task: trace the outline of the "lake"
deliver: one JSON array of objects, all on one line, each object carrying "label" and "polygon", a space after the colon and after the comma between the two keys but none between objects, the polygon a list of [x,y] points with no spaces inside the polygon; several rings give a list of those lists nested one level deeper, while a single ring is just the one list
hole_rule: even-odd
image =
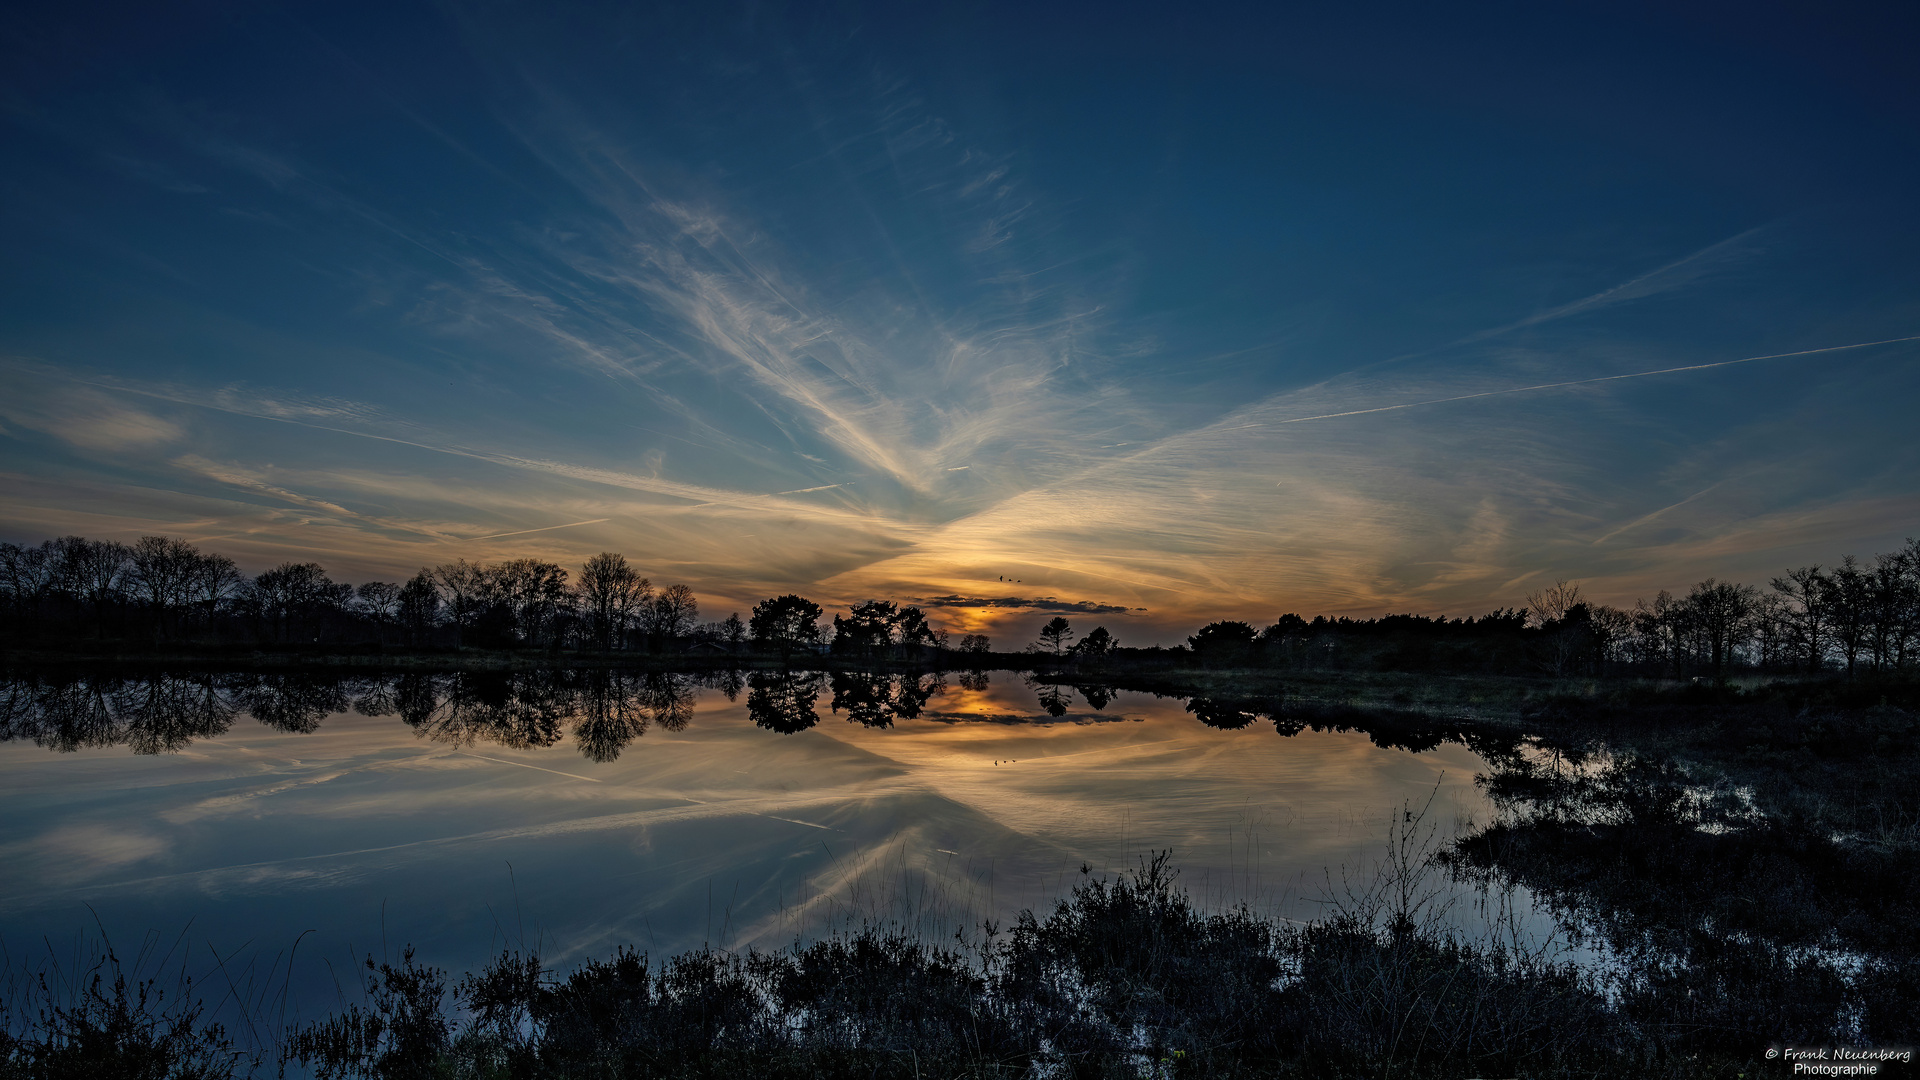
[{"label": "lake", "polygon": [[425,960],[462,972],[506,946],[535,945],[558,968],[629,945],[658,956],[704,945],[777,947],[861,919],[887,919],[942,937],[1062,897],[1082,874],[1124,871],[1149,852],[1170,848],[1192,894],[1212,906],[1244,901],[1287,917],[1313,917],[1344,872],[1366,874],[1378,861],[1389,823],[1425,806],[1442,839],[1491,810],[1474,780],[1486,763],[1457,741],[1413,749],[1379,745],[1362,731],[1285,729],[1262,717],[1134,692],[1032,685],[1016,673],[672,675],[585,671],[444,675],[83,674],[17,673],[0,687],[0,810],[10,827],[0,850],[0,938],[15,961],[102,931],[124,955],[141,942],[188,949],[203,970],[216,954],[260,985],[286,981],[295,1008],[327,1008],[356,957],[416,945]]}]

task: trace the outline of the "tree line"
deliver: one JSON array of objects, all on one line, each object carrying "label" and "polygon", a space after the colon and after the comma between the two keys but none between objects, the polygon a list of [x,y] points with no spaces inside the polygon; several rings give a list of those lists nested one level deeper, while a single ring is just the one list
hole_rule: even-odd
[{"label": "tree line", "polygon": [[[796,594],[770,598],[755,606],[747,622],[737,612],[720,621],[700,622],[698,599],[687,584],[656,585],[619,553],[598,553],[573,572],[553,562],[527,558],[485,564],[462,559],[423,569],[405,581],[335,582],[318,562],[286,562],[250,578],[229,558],[175,538],[148,536],[131,544],[69,536],[34,545],[0,544],[0,608],[14,637],[33,641],[64,635],[169,642],[227,642],[396,645],[422,649],[454,647],[631,650],[654,652],[776,653],[784,659],[826,653],[863,661],[917,659],[950,646],[947,631],[931,624],[922,609],[877,599],[856,605],[823,628],[821,606]],[[963,653],[984,654],[990,647],[984,635],[965,635],[951,645]]]},{"label": "tree line", "polygon": [[405,582],[371,581],[356,586],[333,580],[318,562],[287,562],[248,578],[230,558],[175,538],[148,536],[130,544],[69,536],[31,546],[0,543],[0,600],[14,629],[31,633],[90,633],[97,638],[147,636],[156,641],[222,640],[345,643],[370,641],[419,647],[448,645],[629,648],[656,647],[692,638],[738,642],[746,632],[738,617],[714,624],[698,624],[698,602],[684,583],[657,587],[618,554],[604,553],[585,561],[576,580],[560,565],[532,558],[485,564],[462,559],[423,569]]},{"label": "tree line", "polygon": [[[979,667],[994,650],[985,634],[950,635],[919,608],[876,599],[854,605],[824,626],[822,606],[793,593],[757,603],[749,616],[701,623],[699,602],[687,584],[656,585],[619,553],[597,553],[575,571],[530,557],[483,564],[462,559],[421,570],[405,582],[336,583],[317,562],[286,562],[249,579],[231,559],[179,539],[149,536],[130,544],[68,536],[34,545],[0,544],[0,608],[15,639],[48,642],[84,636],[155,641],[397,645],[409,648],[524,648],[778,656],[784,664],[825,655],[859,663],[952,659]],[[1462,619],[1397,613],[1369,619],[1285,614],[1263,628],[1238,619],[1210,622],[1176,648],[1126,648],[1103,626],[1079,636],[1064,616],[1049,620],[1025,651],[1044,662],[1099,670],[1189,666],[1335,670],[1369,669],[1723,676],[1732,671],[1885,673],[1912,669],[1920,660],[1920,541],[1910,540],[1899,551],[1784,571],[1764,588],[1710,578],[1679,595],[1664,590],[1628,609],[1592,602],[1565,580],[1528,595],[1526,605]]]},{"label": "tree line", "polygon": [[1395,614],[1372,619],[1283,616],[1263,629],[1243,621],[1215,621],[1187,639],[1187,652],[1207,666],[1261,666],[1302,669],[1348,669],[1541,671],[1562,675],[1629,673],[1668,677],[1723,676],[1735,670],[1814,674],[1828,672],[1890,674],[1920,666],[1920,541],[1909,539],[1902,549],[1863,561],[1849,554],[1829,568],[1817,565],[1788,570],[1762,587],[1708,578],[1681,595],[1664,590],[1626,610],[1584,598],[1578,584],[1561,581],[1527,595],[1526,606],[1460,619]]}]

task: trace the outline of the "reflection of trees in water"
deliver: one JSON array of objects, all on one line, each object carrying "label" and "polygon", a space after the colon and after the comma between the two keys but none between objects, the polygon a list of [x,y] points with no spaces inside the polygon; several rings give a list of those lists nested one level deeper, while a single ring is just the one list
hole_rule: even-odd
[{"label": "reflection of trees in water", "polygon": [[740,692],[745,686],[745,678],[743,672],[737,669],[727,669],[721,671],[707,673],[697,678],[698,684],[704,687],[720,691],[730,703],[736,701]]},{"label": "reflection of trees in water", "polygon": [[1223,730],[1236,730],[1250,726],[1261,717],[1259,713],[1249,702],[1195,696],[1187,701],[1186,710],[1208,726]]},{"label": "reflection of trees in water", "polygon": [[0,739],[26,738],[58,753],[125,744],[139,754],[176,752],[197,739],[220,734],[230,727],[238,708],[212,675],[160,676],[145,677],[73,677],[50,680],[13,679],[0,686]]},{"label": "reflection of trees in water", "polygon": [[1075,683],[1074,688],[1094,711],[1102,711],[1118,694],[1117,688],[1104,685]]},{"label": "reflection of trees in water", "polygon": [[1066,688],[1050,684],[1040,684],[1035,686],[1036,695],[1039,706],[1051,717],[1064,716],[1073,700],[1072,692]]},{"label": "reflection of trees in water", "polygon": [[835,671],[831,676],[833,695],[830,708],[836,713],[846,710],[850,722],[857,722],[870,727],[889,727],[895,719],[911,719],[920,715],[930,697],[947,689],[943,677],[938,673],[893,675],[877,673]]},{"label": "reflection of trees in water", "polygon": [[1070,687],[1029,677],[1026,684],[1035,692],[1038,705],[1051,717],[1063,717],[1074,703],[1074,692],[1078,692],[1093,711],[1102,711],[1118,695],[1118,689],[1108,685],[1093,683],[1074,683]]},{"label": "reflection of trees in water", "polygon": [[[372,713],[368,715],[398,715],[408,726],[418,729],[431,722],[432,715],[438,707],[442,691],[441,683],[447,681],[447,677],[421,673],[408,673],[391,680],[392,692],[384,696],[391,699],[393,706],[391,713]],[[362,700],[373,700],[370,696]]]},{"label": "reflection of trees in water", "polygon": [[178,752],[196,739],[214,737],[227,731],[239,711],[212,675],[186,676],[163,676],[122,682],[111,695],[114,713],[125,723],[125,740],[135,753],[150,754]]},{"label": "reflection of trees in water", "polygon": [[693,717],[698,684],[694,676],[676,673],[642,673],[597,669],[570,671],[490,672],[398,676],[381,696],[365,693],[360,701],[390,700],[393,712],[424,738],[463,747],[484,741],[516,749],[551,746],[570,733],[585,757],[598,762],[611,762],[653,723],[674,731],[685,729]]},{"label": "reflection of trees in water", "polygon": [[1025,678],[1026,685],[1035,693],[1038,706],[1051,717],[1060,717],[1065,715],[1074,702],[1073,689],[1047,681],[1031,675]]},{"label": "reflection of trees in water", "polygon": [[462,747],[485,741],[516,749],[550,746],[561,737],[561,719],[571,712],[551,677],[536,673],[476,672],[447,676],[436,701],[424,712],[418,710],[419,700],[403,718],[421,737]]},{"label": "reflection of trees in water", "polygon": [[641,700],[652,713],[653,719],[665,730],[675,732],[684,730],[693,718],[697,682],[694,676],[684,673],[648,672],[639,676]]},{"label": "reflection of trees in water", "polygon": [[601,763],[614,761],[631,741],[644,734],[648,724],[648,710],[633,676],[619,671],[594,670],[583,673],[578,687],[579,699],[572,735],[582,754],[590,760]]},{"label": "reflection of trees in water", "polygon": [[348,709],[348,695],[344,680],[334,677],[301,673],[234,676],[224,680],[237,706],[268,727],[287,733],[312,733],[325,717]]},{"label": "reflection of trees in water", "polygon": [[[584,755],[595,761],[611,761],[652,722],[677,732],[691,723],[700,678],[681,673],[636,673],[596,670],[383,675],[346,677],[311,673],[14,678],[0,682],[0,739],[29,739],[60,752],[125,744],[142,754],[178,751],[195,740],[224,733],[242,710],[272,729],[289,733],[312,733],[328,715],[353,710],[367,716],[397,715],[424,738],[464,746],[484,741],[518,749],[554,745],[570,723]],[[732,680],[715,680],[736,694],[743,683],[736,672]]]},{"label": "reflection of trees in water", "polygon": [[[1920,942],[1910,930],[1920,915],[1913,882],[1920,880],[1920,855],[1911,844],[1875,843],[1837,828],[1834,818],[1862,805],[1912,805],[1911,766],[1873,755],[1868,743],[1852,762],[1823,762],[1807,753],[1776,772],[1747,746],[1714,759],[1712,750],[1690,754],[1684,763],[1626,745],[1541,743],[1503,755],[1479,782],[1497,807],[1496,819],[1459,839],[1452,856],[1461,873],[1524,885],[1548,903],[1565,924],[1606,943],[1618,964],[1619,1009],[1631,1020],[1670,1030],[1687,1029],[1703,1049],[1752,1045],[1753,1032],[1805,1042],[1842,1036],[1864,1043],[1909,1037],[1920,1010]],[[1833,798],[1832,775],[1844,776],[1846,799]],[[1870,768],[1886,783],[1877,790],[1860,782]],[[1836,774],[1820,776],[1822,765],[1837,765]]]},{"label": "reflection of trees in water", "polygon": [[886,727],[892,724],[891,703],[891,688],[888,676],[857,672],[835,671],[830,676],[833,695],[830,706],[834,713],[847,712],[849,722],[857,722],[869,727]]},{"label": "reflection of trees in water", "polygon": [[110,681],[82,679],[55,683],[41,689],[34,697],[37,714],[32,736],[37,744],[61,752],[115,745],[122,741],[123,732],[109,705]]},{"label": "reflection of trees in water", "polygon": [[983,692],[991,686],[991,680],[988,672],[984,670],[958,672],[958,683],[962,689],[977,692]]},{"label": "reflection of trees in water", "polygon": [[352,700],[353,711],[365,716],[374,717],[394,715],[401,711],[397,694],[402,678],[377,677],[350,679],[346,689]]},{"label": "reflection of trees in water", "polygon": [[903,719],[912,719],[918,717],[928,701],[934,696],[946,690],[944,678],[938,673],[897,675],[893,701],[893,709],[896,716]]},{"label": "reflection of trees in water", "polygon": [[823,682],[820,673],[772,672],[756,672],[745,677],[749,692],[747,705],[749,718],[758,726],[783,734],[792,734],[814,727],[819,721],[815,705]]}]

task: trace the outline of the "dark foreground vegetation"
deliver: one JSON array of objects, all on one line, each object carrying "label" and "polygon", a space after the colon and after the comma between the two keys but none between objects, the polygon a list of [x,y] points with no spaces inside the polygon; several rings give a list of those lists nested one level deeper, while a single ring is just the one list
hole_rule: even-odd
[{"label": "dark foreground vegetation", "polygon": [[1244,909],[1201,912],[1178,886],[1164,854],[1114,881],[1088,877],[1049,913],[1024,915],[1009,929],[933,943],[871,926],[781,952],[694,952],[658,962],[626,950],[557,975],[534,955],[504,953],[486,969],[455,981],[404,952],[395,962],[365,961],[363,1002],[318,1022],[289,1026],[275,1046],[247,1049],[224,1029],[202,1024],[198,1006],[167,1005],[146,983],[129,983],[112,957],[65,1003],[41,986],[38,1022],[14,1026],[0,1047],[0,1077],[215,1077],[250,1067],[272,1072],[290,1062],[324,1077],[526,1077],[1345,1076],[1586,1076],[1631,1064],[1729,1077],[1754,1057],[1755,1045],[1740,1032],[1679,1031],[1656,1011],[1610,1003],[1604,982],[1545,949],[1489,934],[1473,941],[1452,930],[1424,874],[1431,868],[1418,817],[1408,815],[1383,874],[1368,888],[1336,897],[1331,917],[1303,927]]}]

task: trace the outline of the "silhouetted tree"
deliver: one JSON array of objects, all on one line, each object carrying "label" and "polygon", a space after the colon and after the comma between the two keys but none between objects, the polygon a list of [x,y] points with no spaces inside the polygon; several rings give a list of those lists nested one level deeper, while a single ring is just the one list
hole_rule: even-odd
[{"label": "silhouetted tree", "polygon": [[1528,594],[1527,613],[1532,624],[1537,627],[1550,623],[1563,621],[1571,609],[1582,601],[1578,584],[1559,579],[1553,586]]},{"label": "silhouetted tree", "polygon": [[796,595],[788,594],[766,600],[755,606],[749,621],[750,632],[755,642],[778,651],[783,661],[788,661],[795,650],[812,647],[820,639],[818,620],[822,612],[818,604]]},{"label": "silhouetted tree", "polygon": [[502,606],[509,613],[512,635],[522,642],[535,645],[552,643],[551,633],[557,618],[571,602],[566,570],[555,564],[533,559],[518,559],[502,562],[486,569],[487,597],[493,604]]},{"label": "silhouetted tree", "polygon": [[1251,656],[1257,633],[1249,623],[1235,621],[1217,621],[1206,626],[1188,639],[1189,647],[1202,662],[1210,666],[1235,666],[1247,663]]},{"label": "silhouetted tree", "polygon": [[587,615],[593,640],[603,649],[610,649],[623,642],[626,631],[638,613],[652,598],[652,583],[629,566],[625,557],[615,553],[601,553],[587,560],[582,569],[578,590]]},{"label": "silhouetted tree", "polygon": [[464,644],[468,631],[475,627],[490,602],[491,581],[483,566],[460,558],[454,562],[435,567],[431,573],[440,590],[450,622],[455,631],[456,644]]},{"label": "silhouetted tree", "polygon": [[407,633],[410,646],[427,645],[432,630],[439,620],[441,604],[439,592],[431,572],[424,568],[402,586],[398,598],[398,619]]},{"label": "silhouetted tree", "polygon": [[1749,630],[1756,592],[1752,587],[1709,579],[1695,586],[1686,601],[1692,627],[1699,636],[1710,668],[1716,677],[1723,675],[1737,645],[1744,640]]},{"label": "silhouetted tree", "polygon": [[1056,656],[1060,656],[1067,644],[1071,641],[1073,634],[1069,621],[1061,616],[1055,616],[1039,630],[1040,644]]},{"label": "silhouetted tree", "polygon": [[1685,622],[1684,605],[1674,599],[1668,591],[1660,590],[1652,601],[1638,600],[1633,615],[1634,651],[1638,660],[1658,670],[1677,670],[1680,662],[1680,630]]},{"label": "silhouetted tree", "polygon": [[52,540],[33,547],[25,547],[11,543],[0,543],[0,602],[17,623],[39,615],[47,599],[56,590],[59,573],[59,562]]},{"label": "silhouetted tree", "polygon": [[183,540],[153,536],[141,537],[130,549],[125,578],[129,593],[148,608],[154,637],[159,638],[180,627],[193,600],[194,578],[201,556],[197,548]]},{"label": "silhouetted tree", "polygon": [[320,565],[313,563],[284,563],[257,576],[248,588],[248,601],[258,619],[272,630],[277,639],[287,641],[295,631],[308,632],[321,612],[340,607],[351,592],[349,585],[332,582]]},{"label": "silhouetted tree", "polygon": [[195,565],[190,586],[192,601],[198,621],[204,626],[211,626],[222,608],[236,600],[245,593],[248,582],[233,560],[223,555],[207,553],[201,555]]},{"label": "silhouetted tree", "polygon": [[1070,651],[1078,660],[1095,664],[1104,662],[1120,644],[1105,627],[1096,627],[1072,647]]},{"label": "silhouetted tree", "polygon": [[130,563],[131,551],[126,545],[111,541],[91,541],[75,536],[68,536],[54,542],[59,566],[57,579],[59,587],[93,610],[97,635],[104,636],[108,612],[119,593],[123,577]]},{"label": "silhouetted tree", "polygon": [[1877,555],[1873,567],[1866,569],[1867,647],[1875,671],[1889,670],[1900,663],[1906,651],[1906,640],[1914,623],[1910,613],[1919,601],[1920,581],[1916,581],[1904,551]]},{"label": "silhouetted tree", "polygon": [[832,648],[835,653],[871,658],[888,651],[894,640],[894,632],[900,615],[897,607],[892,601],[870,600],[850,608],[846,616],[834,616]]},{"label": "silhouetted tree", "polygon": [[1906,581],[1905,604],[1899,615],[1902,629],[1898,637],[1896,663],[1903,668],[1916,659],[1916,653],[1920,653],[1920,539],[1909,538],[1901,553]]},{"label": "silhouetted tree", "polygon": [[1824,585],[1833,645],[1839,650],[1848,678],[1854,677],[1858,659],[1867,649],[1870,635],[1872,599],[1870,578],[1853,555],[1846,555],[1832,572]]},{"label": "silhouetted tree", "polygon": [[688,633],[692,628],[698,615],[698,606],[692,590],[684,584],[675,584],[662,589],[644,609],[645,627],[654,648],[658,649]]},{"label": "silhouetted tree", "polygon": [[1804,670],[1816,673],[1826,661],[1831,635],[1828,605],[1831,594],[1831,582],[1818,565],[1786,571],[1785,576],[1773,578],[1772,589],[1785,600],[1784,618],[1790,645]]},{"label": "silhouetted tree", "polygon": [[384,642],[386,628],[400,624],[402,586],[393,582],[370,581],[357,586],[354,590],[353,610],[374,626],[380,639]]}]

